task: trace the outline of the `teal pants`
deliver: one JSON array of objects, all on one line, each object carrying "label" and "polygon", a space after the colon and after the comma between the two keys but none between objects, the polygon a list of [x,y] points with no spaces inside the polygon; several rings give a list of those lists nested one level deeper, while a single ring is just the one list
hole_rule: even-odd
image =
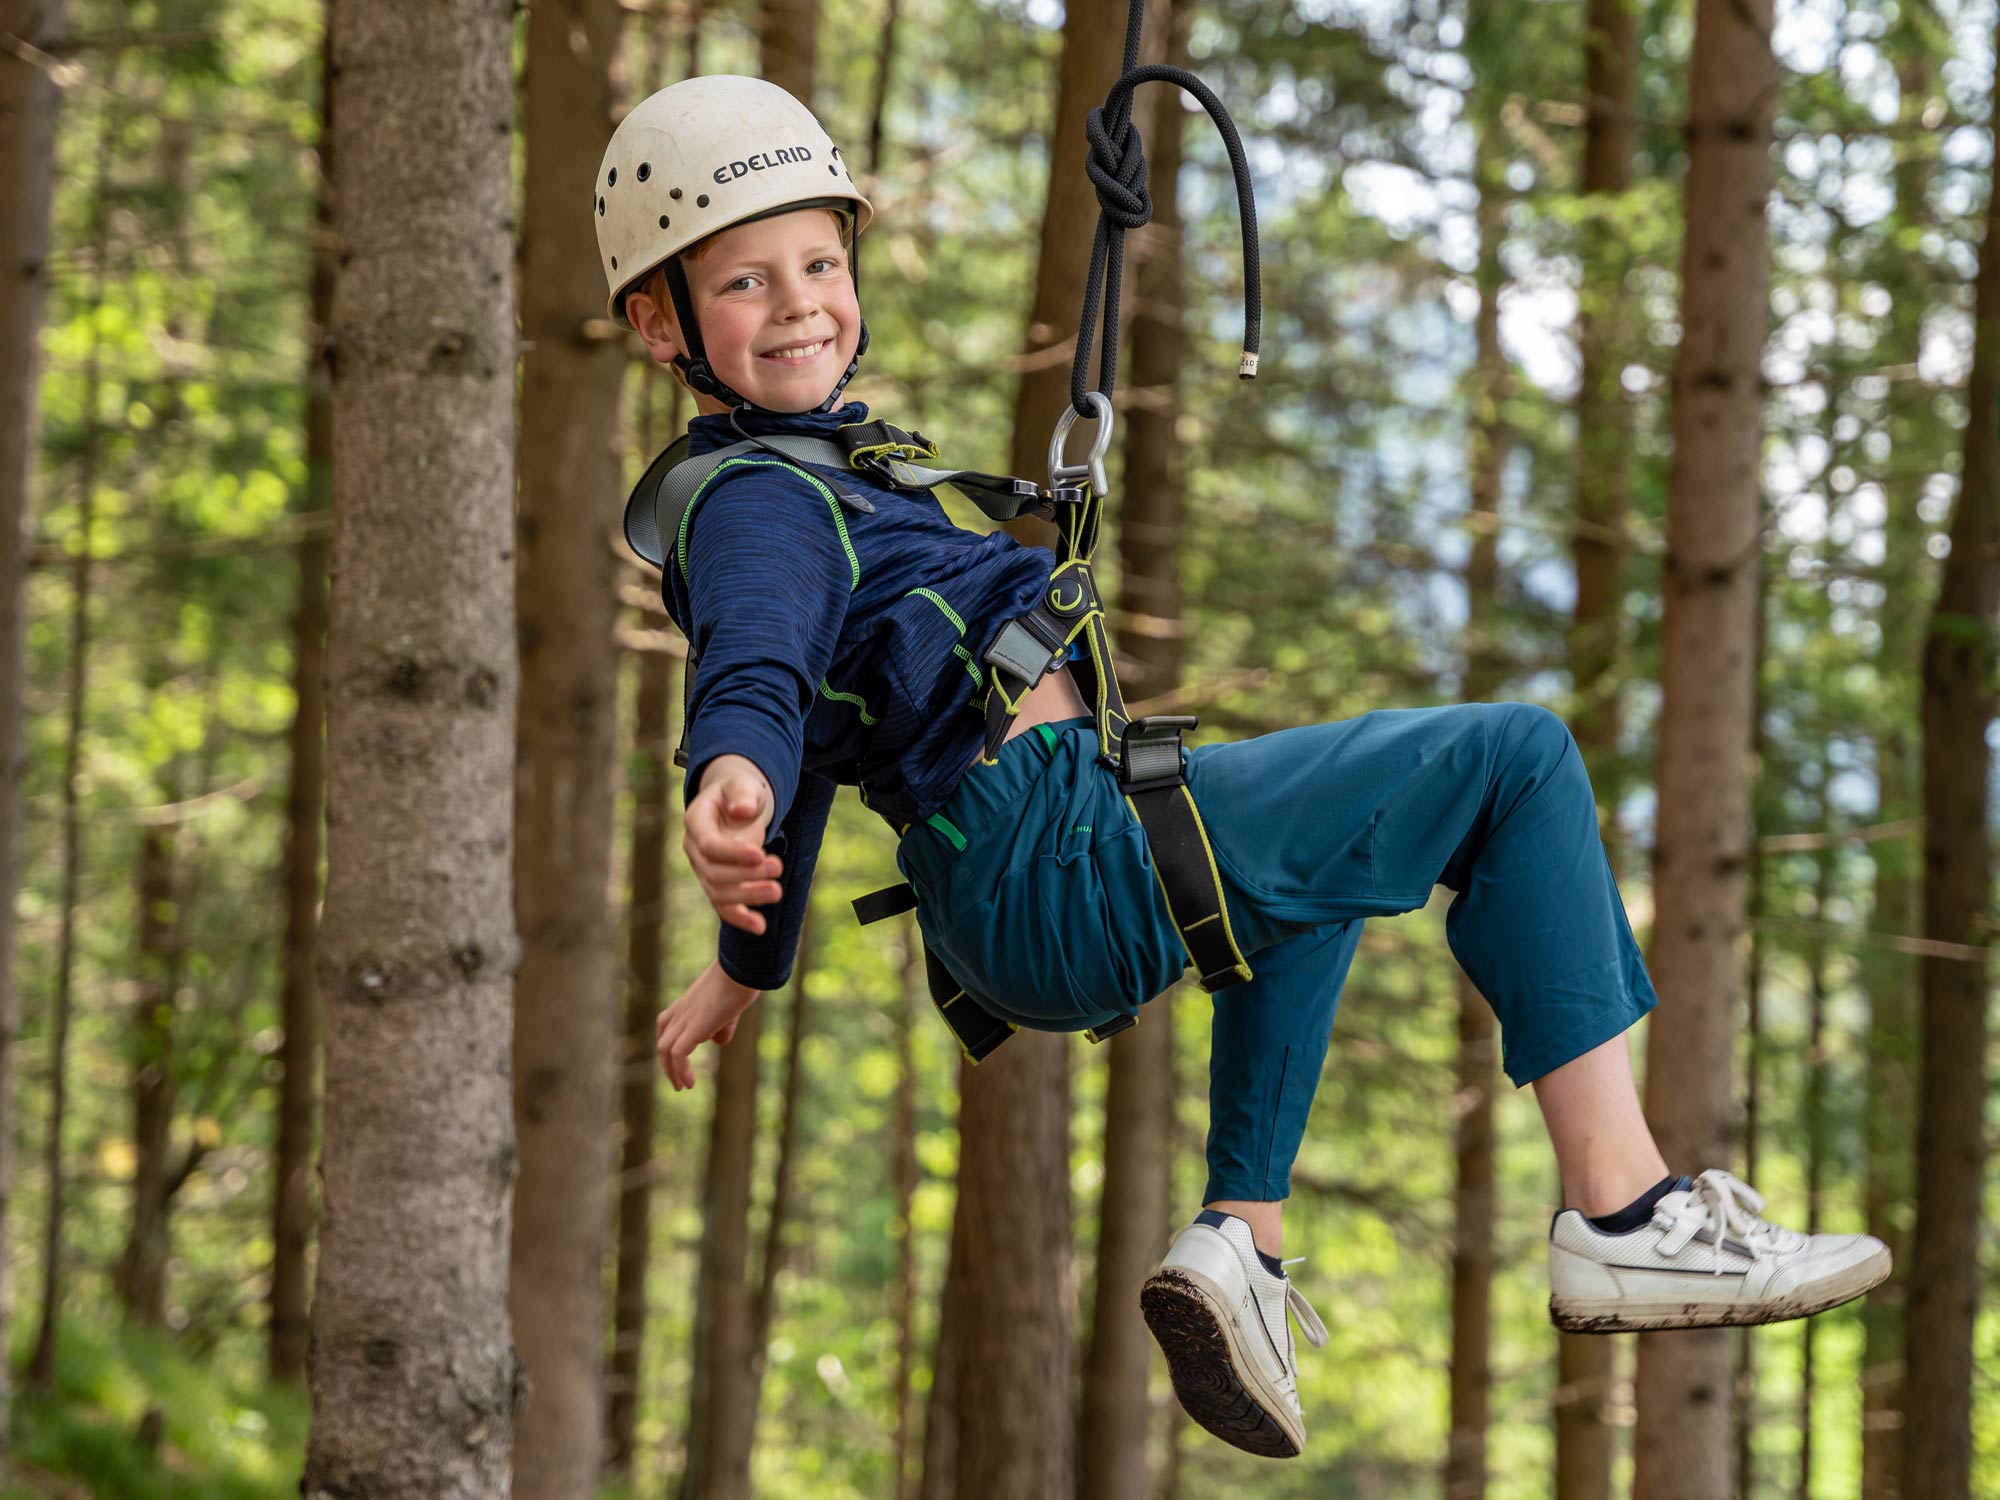
[{"label": "teal pants", "polygon": [[[1421,908],[1439,883],[1456,892],[1445,921],[1450,949],[1498,1017],[1504,1071],[1518,1087],[1623,1032],[1657,1003],[1599,835],[1593,795],[1579,751],[1561,718],[1533,704],[1493,703],[1385,711],[1187,751],[1184,769],[1223,877],[1230,926],[1256,977],[1213,994],[1207,1201],[1284,1199],[1324,1063],[1334,1014],[1365,918]],[[1187,962],[1135,817],[1097,754],[1092,720],[1080,717],[1034,728],[1005,743],[994,766],[974,766],[941,813],[901,838],[897,862],[917,892],[920,928],[948,968],[989,1010],[1025,1028],[1065,1032],[1099,1025],[1138,1008],[1181,978]]]}]

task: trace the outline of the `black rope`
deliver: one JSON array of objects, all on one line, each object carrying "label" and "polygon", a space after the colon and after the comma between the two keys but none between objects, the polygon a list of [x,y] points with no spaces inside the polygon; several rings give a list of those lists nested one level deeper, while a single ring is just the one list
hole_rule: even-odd
[{"label": "black rope", "polygon": [[1261,309],[1258,238],[1252,185],[1240,137],[1227,110],[1201,79],[1187,70],[1163,64],[1137,66],[1145,0],[1130,0],[1121,74],[1102,106],[1089,112],[1085,128],[1091,148],[1085,164],[1100,206],[1072,370],[1071,401],[1078,416],[1091,417],[1086,379],[1101,294],[1103,311],[1098,389],[1109,401],[1115,386],[1125,232],[1149,223],[1153,214],[1141,137],[1131,118],[1133,93],[1140,84],[1157,81],[1175,84],[1197,100],[1213,120],[1227,148],[1237,192],[1245,274],[1245,323],[1240,377],[1254,378],[1260,339]]}]

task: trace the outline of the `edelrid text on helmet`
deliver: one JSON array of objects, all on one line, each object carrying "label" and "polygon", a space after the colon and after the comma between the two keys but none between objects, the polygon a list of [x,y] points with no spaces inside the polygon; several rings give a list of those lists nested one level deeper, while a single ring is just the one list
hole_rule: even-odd
[{"label": "edelrid text on helmet", "polygon": [[729,163],[714,169],[711,180],[720,185],[754,171],[762,171],[775,166],[791,165],[812,159],[812,151],[806,147],[778,148],[771,152],[753,154],[747,158]]}]

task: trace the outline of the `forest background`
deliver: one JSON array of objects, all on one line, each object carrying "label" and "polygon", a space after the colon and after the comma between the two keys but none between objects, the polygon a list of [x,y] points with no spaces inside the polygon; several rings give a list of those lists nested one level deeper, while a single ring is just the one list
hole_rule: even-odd
[{"label": "forest background", "polygon": [[[35,4],[0,6],[0,62],[60,92],[26,575],[7,1258],[15,1393],[7,1496],[291,1495],[308,1447],[302,1293],[314,1271],[312,923],[318,868],[318,655],[332,509],[324,442],[323,10],[311,0],[71,0],[60,36]],[[1133,697],[1201,713],[1205,738],[1471,697],[1547,703],[1584,743],[1635,930],[1649,940],[1663,605],[1694,10],[1664,1],[1626,7],[1623,171],[1593,176],[1587,8],[1532,0],[1207,1],[1157,14],[1244,131],[1262,227],[1265,357],[1254,385],[1233,379],[1242,276],[1228,162],[1200,115],[1141,105],[1162,220],[1132,237],[1140,275],[1122,410],[1180,499],[1141,536],[1112,503],[1107,577],[1163,569],[1175,586],[1114,616]],[[1972,1],[1800,0],[1776,8],[1767,331],[1761,363],[1753,809],[1741,993],[1730,997],[1737,1163],[1785,1222],[1885,1233],[1908,1268],[1919,1134],[1922,646],[1949,556],[1974,405],[1974,298],[1992,166],[1993,7]],[[626,558],[616,579],[620,758],[599,1008],[630,1008],[599,1309],[606,1494],[946,1497],[935,1384],[960,1170],[957,1050],[923,998],[908,926],[855,927],[846,900],[897,878],[881,822],[843,796],[827,836],[797,978],[726,1051],[703,1050],[703,1087],[658,1099],[649,1020],[713,955],[714,922],[681,860],[667,775],[680,663],[648,572]],[[1559,1192],[1531,1101],[1502,1090],[1443,938],[1443,893],[1425,912],[1371,924],[1347,988],[1287,1219],[1287,1251],[1334,1337],[1301,1359],[1310,1451],[1293,1465],[1260,1464],[1189,1426],[1154,1367],[1140,1404],[1092,1406],[1072,1440],[1084,1495],[1092,1446],[1118,1444],[1134,1495],[1585,1497],[1625,1492],[1633,1472],[1633,1351],[1574,1379],[1545,1313],[1544,1229]],[[596,68],[557,197],[576,218],[616,113],[691,70],[798,75],[877,205],[861,290],[874,341],[852,394],[980,467],[1006,468],[1031,382],[1068,368],[1065,320],[1044,318],[1052,245],[1087,249],[1095,214],[1056,117],[1079,26],[1116,41],[1123,9],[1028,0],[792,0],[769,8],[635,3],[568,7],[572,57]],[[1901,1281],[1862,1306],[1728,1340],[1732,1480],[1747,1497],[1899,1494]],[[1100,1391],[1091,1361],[1116,1055],[1147,1031],[1166,1037],[1168,1203],[1184,1218],[1200,1188],[1208,1002],[1192,988],[1105,1048],[1063,1043],[1056,1140],[1071,1259],[1056,1323],[1063,1390]],[[612,553],[624,488],[687,415],[684,398],[587,296],[560,312],[564,338],[595,359],[624,469],[539,511]],[[1989,1307],[1996,1248],[1983,1228],[1971,1253],[1970,1494],[2000,1495],[2000,1326]],[[537,288],[528,140],[515,129],[522,307]],[[533,87],[532,12],[515,8],[510,78]],[[1953,962],[1972,966],[1995,930],[1990,887]],[[1141,330],[1152,316],[1181,328],[1181,352],[1146,361]],[[450,508],[454,490],[399,473],[407,505]],[[1973,1055],[1978,1118],[1994,1118],[1984,1052]],[[747,1390],[755,1437],[714,1414]]]}]

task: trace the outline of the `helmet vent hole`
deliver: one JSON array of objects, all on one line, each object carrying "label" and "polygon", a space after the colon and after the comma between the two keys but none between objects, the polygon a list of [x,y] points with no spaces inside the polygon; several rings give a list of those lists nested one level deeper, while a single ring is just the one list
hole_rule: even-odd
[{"label": "helmet vent hole", "polygon": [[838,176],[838,168],[830,163],[828,169],[830,175]]},{"label": "helmet vent hole", "polygon": [[616,270],[618,266],[617,258],[615,256],[611,258],[611,266],[613,270]]},{"label": "helmet vent hole", "polygon": [[677,201],[683,197],[682,190],[678,187],[674,187],[670,189],[670,198]]},{"label": "helmet vent hole", "polygon": [[662,214],[659,218],[659,226],[662,230],[669,228],[669,216]]},{"label": "helmet vent hole", "polygon": [[650,176],[650,162],[642,162],[637,169],[637,180],[641,182],[647,181]]},{"label": "helmet vent hole", "polygon": [[697,206],[704,208],[709,205],[710,200],[708,195],[702,194],[697,197]]},{"label": "helmet vent hole", "polygon": [[604,216],[606,210],[606,206],[604,198],[600,196],[597,202],[597,210],[600,217]]},{"label": "helmet vent hole", "polygon": [[610,169],[607,180],[607,186],[615,186],[617,179],[617,169],[614,167]]}]

